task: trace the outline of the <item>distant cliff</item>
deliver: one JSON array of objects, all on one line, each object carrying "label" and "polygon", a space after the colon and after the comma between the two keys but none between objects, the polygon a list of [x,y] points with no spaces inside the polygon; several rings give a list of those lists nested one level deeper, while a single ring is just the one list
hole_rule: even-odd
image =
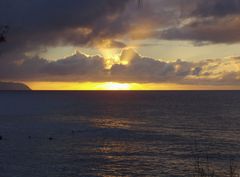
[{"label": "distant cliff", "polygon": [[3,82],[0,82],[0,90],[31,90],[27,85],[20,83]]}]

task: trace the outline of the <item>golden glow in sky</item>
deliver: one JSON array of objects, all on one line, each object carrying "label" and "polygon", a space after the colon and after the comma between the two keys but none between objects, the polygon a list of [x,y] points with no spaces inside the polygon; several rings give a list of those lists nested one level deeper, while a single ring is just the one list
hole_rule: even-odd
[{"label": "golden glow in sky", "polygon": [[106,69],[110,69],[114,64],[118,64],[120,63],[120,59],[119,52],[117,49],[99,49],[100,53],[101,53],[105,60],[105,65]]},{"label": "golden glow in sky", "polygon": [[171,84],[167,83],[163,84],[149,83],[129,83],[107,82],[84,82],[80,83],[76,82],[24,82],[33,90],[94,90],[107,90],[111,91],[124,90],[236,90],[240,89],[240,87],[232,86],[218,86],[198,85],[189,85]]},{"label": "golden glow in sky", "polygon": [[126,83],[108,82],[84,82],[80,83],[74,82],[26,82],[26,83],[31,89],[36,90],[141,90],[143,89],[141,85],[142,84],[132,83]]}]

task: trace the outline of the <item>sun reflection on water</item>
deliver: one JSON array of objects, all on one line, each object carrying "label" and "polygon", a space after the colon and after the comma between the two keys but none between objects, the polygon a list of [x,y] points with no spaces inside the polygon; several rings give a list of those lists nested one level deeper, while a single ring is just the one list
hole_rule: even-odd
[{"label": "sun reflection on water", "polygon": [[93,120],[92,124],[96,127],[101,128],[110,128],[125,129],[130,129],[131,127],[130,121],[126,120],[121,120],[117,119],[119,120],[112,119],[108,118],[110,119],[97,119]]}]

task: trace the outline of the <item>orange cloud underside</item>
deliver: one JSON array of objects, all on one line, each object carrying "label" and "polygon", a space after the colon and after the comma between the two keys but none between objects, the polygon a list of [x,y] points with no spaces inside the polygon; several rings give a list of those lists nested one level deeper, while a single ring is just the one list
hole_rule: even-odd
[{"label": "orange cloud underside", "polygon": [[239,87],[229,86],[214,86],[190,85],[170,84],[165,84],[149,83],[145,84],[137,83],[128,83],[108,82],[83,82],[79,83],[75,82],[24,82],[33,90],[231,90],[240,89]]}]

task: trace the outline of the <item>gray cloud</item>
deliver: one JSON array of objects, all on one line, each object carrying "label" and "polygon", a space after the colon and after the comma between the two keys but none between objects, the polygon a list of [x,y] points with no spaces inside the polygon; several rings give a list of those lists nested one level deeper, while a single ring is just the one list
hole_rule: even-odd
[{"label": "gray cloud", "polygon": [[229,16],[231,17],[227,17],[219,19],[212,18],[200,19],[195,19],[191,22],[183,26],[179,27],[175,27],[162,31],[160,35],[160,38],[171,40],[186,40],[193,41],[197,44],[221,43],[236,43],[240,42],[240,33],[239,29],[240,25],[240,21],[238,16]]},{"label": "gray cloud", "polygon": [[[213,0],[209,1],[197,0],[173,0],[169,1],[163,0],[152,0],[144,1],[144,9],[137,9],[137,5],[135,1],[127,0],[115,1],[117,0],[71,0],[67,1],[61,0],[54,0],[50,1],[46,0],[29,0],[24,2],[17,0],[2,0],[0,3],[0,24],[8,24],[11,29],[7,40],[9,42],[0,48],[0,54],[15,52],[23,53],[42,49],[51,46],[65,45],[84,46],[93,46],[100,41],[105,40],[110,40],[108,47],[124,47],[125,45],[120,39],[127,36],[131,39],[140,39],[135,33],[127,34],[133,29],[144,29],[146,22],[152,24],[148,34],[140,37],[143,38],[154,38],[172,40],[190,40],[198,42],[202,42],[206,41],[216,43],[235,43],[240,41],[238,32],[240,22],[236,20],[240,11],[240,0]],[[190,18],[191,22],[186,23]],[[235,16],[235,20],[230,17]],[[224,35],[227,33],[232,35]]]},{"label": "gray cloud", "polygon": [[236,85],[240,84],[240,60],[237,58],[230,58],[226,60],[217,59],[213,60],[205,60],[198,62],[190,62],[179,60],[172,62],[167,62],[146,57],[141,56],[130,49],[123,52],[121,57],[124,61],[125,55],[132,56],[132,57],[128,65],[114,64],[111,69],[105,69],[103,57],[97,56],[86,56],[78,52],[75,54],[66,58],[51,62],[47,60],[36,57],[35,58],[27,59],[21,63],[9,64],[5,69],[0,71],[0,79],[5,80],[44,81],[67,81],[86,82],[90,81],[93,82],[97,81],[105,82],[109,81],[124,82],[157,83],[199,84],[218,85],[225,84]]},{"label": "gray cloud", "polygon": [[[116,37],[120,34],[124,33],[128,26],[127,24],[123,24],[124,22],[121,15],[125,8],[125,7],[129,0],[123,0],[119,1],[111,0],[80,0],[50,0],[52,1],[44,0],[29,0],[24,2],[17,0],[2,0],[0,3],[0,24],[8,24],[10,27],[10,31],[7,40],[9,41],[5,45],[1,45],[0,54],[12,52],[28,52],[34,50],[38,50],[49,46],[66,45],[83,45],[85,46],[94,44],[96,41],[104,39],[111,39]],[[124,44],[113,40],[110,47],[122,47]]]},{"label": "gray cloud", "polygon": [[179,23],[161,31],[155,34],[159,39],[176,40],[187,40],[192,41],[196,44],[223,43],[240,43],[239,33],[240,21],[239,19],[240,15],[240,0],[214,0],[208,1],[198,0],[194,0],[185,5],[186,1],[182,4],[182,8],[184,12],[184,16],[179,20]]},{"label": "gray cloud", "polygon": [[240,1],[238,0],[215,0],[209,1],[203,0],[199,1],[198,1],[196,9],[193,12],[194,15],[199,16],[206,17],[210,16],[221,17],[231,15],[240,14]]},{"label": "gray cloud", "polygon": [[20,63],[13,63],[6,65],[5,69],[0,71],[0,79],[5,80],[49,80],[53,81],[56,80],[60,80],[64,81],[71,80],[87,81],[88,79],[93,80],[93,78],[98,79],[98,75],[103,75],[104,70],[104,59],[98,56],[88,57],[78,52],[77,53],[69,57],[55,61],[51,62],[45,59],[39,58],[40,57],[28,58]]},{"label": "gray cloud", "polygon": [[[117,81],[150,82],[203,82],[220,83],[227,82],[231,83],[234,81],[238,84],[239,78],[237,70],[221,71],[223,60],[219,62],[212,60],[197,63],[193,62],[185,62],[181,60],[170,62],[161,61],[146,57],[143,57],[135,53],[132,58],[129,65],[123,65],[115,64],[111,70],[106,70],[104,66],[104,59],[100,57],[88,57],[79,53],[69,57],[53,62],[38,57],[32,58],[26,57],[27,53],[42,51],[49,47],[62,46],[66,45],[92,47],[104,43],[102,47],[108,48],[115,47],[122,48],[126,46],[122,39],[145,39],[190,40],[197,44],[220,43],[240,43],[240,18],[239,9],[240,0],[213,0],[209,1],[199,0],[152,0],[144,1],[144,9],[137,9],[136,1],[126,0],[50,0],[30,0],[26,1],[12,0],[0,0],[0,24],[8,24],[10,27],[10,31],[7,37],[7,43],[1,44],[0,49],[0,79],[7,80],[61,80],[90,81],[108,81],[113,80]],[[239,66],[238,60],[234,60],[235,65]],[[121,58],[124,60],[124,53]]]}]

